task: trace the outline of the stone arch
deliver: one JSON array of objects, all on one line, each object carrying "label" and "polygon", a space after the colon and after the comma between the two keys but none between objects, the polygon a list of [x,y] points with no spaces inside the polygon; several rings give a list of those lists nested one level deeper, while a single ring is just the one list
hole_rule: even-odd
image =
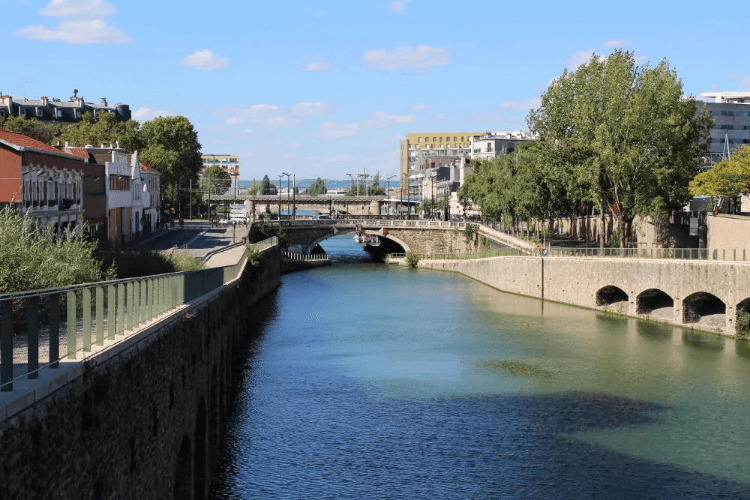
[{"label": "stone arch", "polygon": [[674,299],[667,293],[659,289],[653,288],[644,291],[639,294],[636,299],[636,308],[637,314],[651,314],[668,319],[672,319],[674,314]]},{"label": "stone arch", "polygon": [[176,462],[173,490],[173,498],[190,498],[190,486],[192,483],[192,463],[191,445],[189,437],[186,435],[182,438]]},{"label": "stone arch", "polygon": [[628,294],[618,287],[611,285],[599,289],[596,294],[596,306],[606,306],[624,303],[627,303],[629,299]]},{"label": "stone arch", "polygon": [[206,498],[207,480],[207,420],[205,399],[201,397],[198,404],[195,423],[195,439],[194,472],[193,476],[194,482],[194,494],[193,498],[196,500],[202,500]]},{"label": "stone arch", "polygon": [[724,327],[726,323],[726,305],[719,297],[707,292],[696,292],[686,297],[683,301],[683,323],[699,323],[705,326],[716,328]]},{"label": "stone arch", "polygon": [[[323,241],[330,238],[334,236],[334,234],[327,234],[318,238],[308,245],[307,245],[305,249],[305,253],[308,253]],[[400,239],[395,237],[389,232],[389,234],[385,236],[378,235],[379,237],[389,239],[400,245],[404,249],[404,253],[411,251],[408,245]],[[354,234],[354,229],[342,229],[336,235],[349,234]]]},{"label": "stone arch", "polygon": [[736,313],[735,322],[736,334],[739,334],[739,318],[742,313],[746,313],[750,314],[750,298],[747,298],[740,302],[736,306]]}]

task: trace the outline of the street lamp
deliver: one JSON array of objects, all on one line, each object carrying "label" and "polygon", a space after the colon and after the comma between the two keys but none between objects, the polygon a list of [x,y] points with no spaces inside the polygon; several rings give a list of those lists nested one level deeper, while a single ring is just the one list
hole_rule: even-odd
[{"label": "street lamp", "polygon": [[282,172],[280,176],[280,177],[287,176],[288,183],[287,194],[287,201],[288,215],[292,214],[291,213],[291,209],[290,207],[289,196],[290,187],[289,185],[291,174],[283,172]]},{"label": "street lamp", "polygon": [[279,209],[278,214],[278,219],[280,222],[281,218],[281,194],[280,189],[281,183],[281,179],[283,176],[283,174],[279,174],[279,183],[277,189]]}]

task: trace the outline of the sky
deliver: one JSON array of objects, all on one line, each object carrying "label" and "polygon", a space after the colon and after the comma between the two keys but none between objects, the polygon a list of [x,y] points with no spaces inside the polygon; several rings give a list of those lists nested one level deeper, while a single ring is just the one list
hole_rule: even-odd
[{"label": "sky", "polygon": [[750,59],[747,42],[750,20],[743,3],[729,1],[716,8],[709,3],[661,1],[597,2],[531,2],[412,0],[320,0],[173,2],[130,0],[0,0],[3,21],[0,36],[4,62],[0,77],[0,91],[16,98],[69,98],[75,89],[88,102],[127,103],[140,123],[161,116],[185,115],[195,126],[204,154],[232,154],[240,156],[240,179],[250,180],[289,172],[301,178],[347,179],[347,173],[398,174],[398,141],[411,132],[461,132],[526,130],[525,119],[552,79],[586,61],[592,54],[605,55],[620,47],[634,52],[637,62],[653,66],[665,58],[681,78],[687,95],[716,90],[750,90]]}]

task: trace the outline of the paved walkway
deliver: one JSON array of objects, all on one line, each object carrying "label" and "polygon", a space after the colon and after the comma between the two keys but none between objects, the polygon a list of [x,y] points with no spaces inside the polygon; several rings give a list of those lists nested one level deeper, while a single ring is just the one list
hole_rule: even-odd
[{"label": "paved walkway", "polygon": [[218,253],[213,255],[206,261],[205,266],[207,268],[223,267],[224,266],[234,265],[238,263],[246,249],[246,245],[237,245],[239,246]]}]

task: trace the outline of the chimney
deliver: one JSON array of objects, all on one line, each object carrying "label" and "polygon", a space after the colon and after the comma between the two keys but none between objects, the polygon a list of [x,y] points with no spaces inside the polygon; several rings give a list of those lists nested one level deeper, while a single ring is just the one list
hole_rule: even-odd
[{"label": "chimney", "polygon": [[102,97],[101,100],[101,105],[106,107],[107,106],[108,106],[107,102],[106,97]]},{"label": "chimney", "polygon": [[120,149],[120,143],[121,142],[117,141],[115,143],[117,149]]},{"label": "chimney", "polygon": [[84,101],[83,97],[76,97],[75,101],[77,106],[81,107],[84,105]]},{"label": "chimney", "polygon": [[48,105],[49,101],[48,97],[44,96],[42,96],[41,99],[40,99],[43,105],[46,106]]},{"label": "chimney", "polygon": [[70,146],[70,141],[66,140],[64,144],[65,144],[65,148],[69,148]]}]

